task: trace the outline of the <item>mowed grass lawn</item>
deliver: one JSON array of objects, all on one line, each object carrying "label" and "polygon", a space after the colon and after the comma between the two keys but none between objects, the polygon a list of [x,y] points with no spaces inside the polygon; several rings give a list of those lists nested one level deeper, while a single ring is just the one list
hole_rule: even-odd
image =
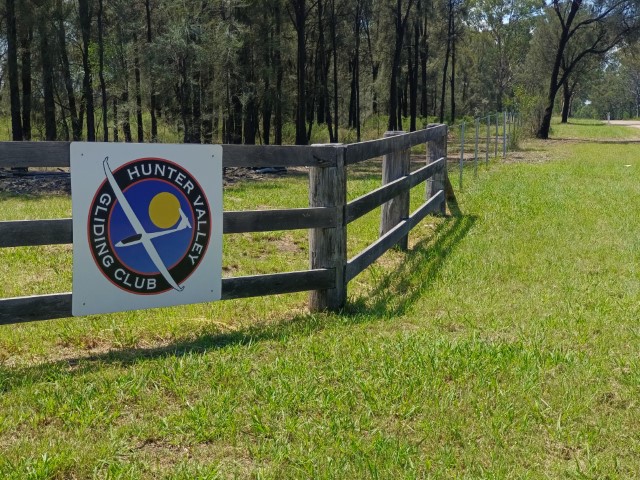
[{"label": "mowed grass lawn", "polygon": [[[460,214],[439,221],[428,218],[413,236],[411,253],[392,252],[350,285],[350,307],[341,315],[305,313],[305,294],[224,302],[208,305],[0,327],[0,478],[271,478],[635,478],[640,468],[640,144],[563,141],[525,143],[524,150],[485,169],[458,194]],[[293,256],[284,265],[304,268],[306,232],[240,239],[226,246],[225,266],[232,274],[274,269],[266,258],[275,242]],[[38,254],[26,249],[0,250],[4,297],[16,291],[11,275],[26,279],[35,275],[27,268],[19,269],[19,257],[31,259]],[[68,251],[51,251],[40,266],[50,272],[47,288],[64,289],[69,281]],[[50,205],[54,216],[67,216],[65,199],[29,200],[2,198],[2,216],[10,219],[9,210],[34,208],[34,215]],[[269,182],[232,189],[224,200],[244,207],[252,191],[279,199],[283,188]],[[279,200],[290,206],[304,206],[305,185],[293,176],[281,181],[295,198]],[[349,232],[351,236],[375,237],[377,216],[373,215]],[[375,181],[364,171],[350,185],[354,192]],[[633,138],[633,130],[624,129],[610,138]],[[248,248],[259,264],[242,255]],[[351,243],[352,255],[362,245]]]}]

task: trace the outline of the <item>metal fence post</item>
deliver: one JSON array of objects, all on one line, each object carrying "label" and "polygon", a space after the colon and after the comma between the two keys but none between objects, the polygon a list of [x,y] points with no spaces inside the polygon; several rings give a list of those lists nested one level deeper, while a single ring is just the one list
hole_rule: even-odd
[{"label": "metal fence post", "polygon": [[507,123],[506,112],[503,112],[503,158],[507,157],[506,156],[507,148]]},{"label": "metal fence post", "polygon": [[491,120],[491,116],[489,113],[487,116],[487,121],[486,140],[486,144],[485,161],[485,165],[488,166],[489,158],[490,140]]},{"label": "metal fence post", "polygon": [[512,140],[512,134],[513,116],[513,112],[508,112],[507,126],[508,130],[508,134],[507,136],[508,140],[508,144],[511,144]]},{"label": "metal fence post", "polygon": [[475,140],[474,161],[474,176],[477,177],[478,171],[478,157],[479,135],[479,118],[475,118]]},{"label": "metal fence post", "polygon": [[[381,237],[398,225],[401,221],[409,216],[409,191],[405,191],[382,205],[381,221],[379,231]],[[384,185],[407,175],[410,173],[410,149],[395,151],[383,156],[382,173],[382,184]],[[396,245],[400,250],[408,251],[408,236],[404,236]],[[389,131],[384,133],[385,138],[407,133],[402,131]]]},{"label": "metal fence post", "polygon": [[465,132],[465,122],[462,122],[461,127],[461,139],[460,162],[459,186],[460,190],[462,190],[463,186],[463,176],[464,158],[464,154]]},{"label": "metal fence post", "polygon": [[309,207],[336,207],[336,228],[325,228],[311,229],[309,233],[310,269],[335,269],[335,288],[331,289],[311,291],[309,295],[309,311],[339,310],[345,306],[347,294],[347,287],[345,276],[347,257],[346,242],[347,232],[344,215],[346,202],[346,191],[347,187],[345,161],[345,147],[341,144],[333,144],[326,148],[335,148],[336,156],[336,167],[310,167],[309,172]]},{"label": "metal fence post", "polygon": [[498,137],[499,131],[498,133],[499,125],[499,114],[500,113],[496,112],[495,135],[495,149],[494,158],[497,158],[498,152]]}]

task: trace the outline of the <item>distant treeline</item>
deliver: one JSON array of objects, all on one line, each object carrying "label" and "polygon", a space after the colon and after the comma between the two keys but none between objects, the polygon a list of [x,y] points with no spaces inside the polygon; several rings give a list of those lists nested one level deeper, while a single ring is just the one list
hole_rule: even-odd
[{"label": "distant treeline", "polygon": [[[4,63],[1,75],[2,108],[10,114],[13,140],[45,139],[50,140],[157,141],[159,124],[172,126],[186,143],[282,143],[285,125],[295,125],[295,142],[307,144],[315,127],[326,129],[331,142],[340,142],[339,128],[351,128],[359,140],[363,120],[374,115],[386,115],[389,129],[415,130],[431,116],[442,121],[512,108],[538,111],[541,123],[561,88],[566,108],[588,98],[588,86],[598,85],[593,74],[611,75],[611,48],[634,40],[628,34],[637,14],[633,1],[585,3],[581,1],[491,0],[132,0],[5,0],[3,13]],[[615,101],[630,108],[640,106],[640,74],[633,91],[631,54],[618,61],[615,69],[629,84]],[[592,110],[612,107],[593,100],[588,104]]]}]

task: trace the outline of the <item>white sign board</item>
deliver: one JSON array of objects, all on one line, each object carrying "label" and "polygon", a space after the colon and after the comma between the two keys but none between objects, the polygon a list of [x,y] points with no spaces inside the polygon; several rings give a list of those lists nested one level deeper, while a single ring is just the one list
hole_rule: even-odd
[{"label": "white sign board", "polygon": [[83,315],[169,306],[218,300],[221,294],[222,233],[222,147],[210,145],[176,145],[73,142],[71,146],[71,173],[73,228],[73,282],[72,315]]}]

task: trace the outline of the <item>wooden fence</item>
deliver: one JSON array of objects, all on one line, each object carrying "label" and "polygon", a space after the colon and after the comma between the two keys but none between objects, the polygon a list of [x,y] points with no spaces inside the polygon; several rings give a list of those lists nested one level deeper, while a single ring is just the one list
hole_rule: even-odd
[{"label": "wooden fence", "polygon": [[[223,145],[223,167],[309,166],[309,208],[251,211],[226,211],[223,215],[223,234],[302,229],[309,229],[310,270],[229,278],[222,278],[222,299],[228,299],[305,291],[310,291],[309,306],[312,311],[341,309],[346,302],[347,284],[396,243],[405,248],[408,232],[429,213],[445,214],[446,158],[447,125],[435,125],[414,133],[388,132],[383,139],[347,145],[267,146]],[[0,248],[73,243],[71,218],[48,220],[0,221]],[[0,299],[0,324],[14,323],[67,317],[71,316],[72,292]],[[0,142],[0,167],[70,167],[70,144],[66,142]],[[348,166],[383,155],[383,186],[359,198],[346,203]],[[352,259],[346,259],[347,224],[382,205],[383,212],[379,239]],[[413,172],[409,171],[409,153],[412,146],[427,143],[428,153],[425,166]],[[409,190],[426,180],[426,203],[409,215]]]}]

